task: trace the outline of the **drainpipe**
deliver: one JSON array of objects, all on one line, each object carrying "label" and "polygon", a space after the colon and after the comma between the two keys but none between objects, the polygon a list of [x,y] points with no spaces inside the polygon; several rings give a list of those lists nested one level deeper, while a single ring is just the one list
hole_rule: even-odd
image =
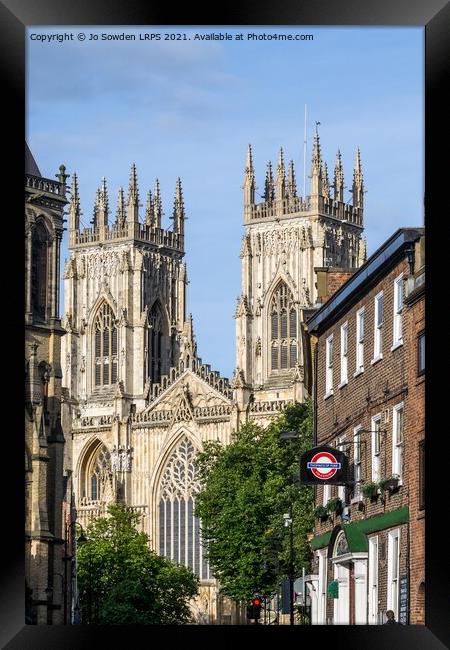
[{"label": "drainpipe", "polygon": [[317,446],[317,388],[318,358],[318,340],[315,336],[313,340],[314,341],[313,356],[313,447]]}]

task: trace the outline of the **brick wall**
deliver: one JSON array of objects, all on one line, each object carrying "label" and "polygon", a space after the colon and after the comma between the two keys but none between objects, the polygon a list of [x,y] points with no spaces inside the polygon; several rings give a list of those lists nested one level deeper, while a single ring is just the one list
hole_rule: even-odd
[{"label": "brick wall", "polygon": [[405,305],[405,342],[407,358],[408,376],[408,393],[405,429],[408,433],[405,443],[405,463],[411,470],[409,474],[410,506],[410,536],[414,541],[410,549],[410,623],[415,624],[425,624],[424,597],[425,569],[424,563],[425,553],[425,508],[421,509],[420,496],[420,462],[419,455],[420,443],[425,442],[425,374],[418,374],[418,335],[425,330],[425,314],[424,287],[420,287],[419,294],[414,296],[412,302],[407,301]]},{"label": "brick wall", "polygon": [[322,268],[315,268],[317,279],[317,285],[318,295],[317,302],[322,304],[326,303],[339,288],[355,273],[356,269],[344,269],[328,267]]},{"label": "brick wall", "polygon": [[[417,334],[423,327],[423,307],[415,306],[414,311],[405,304],[402,311],[403,345],[393,346],[394,312],[394,281],[402,272],[404,282],[409,274],[407,259],[403,258],[374,284],[367,287],[366,293],[326,330],[321,332],[318,340],[317,395],[317,444],[336,444],[338,438],[345,437],[343,451],[348,455],[351,466],[354,459],[354,427],[373,430],[372,418],[381,414],[380,479],[391,477],[393,470],[393,408],[403,402],[404,413],[404,436],[401,486],[392,491],[385,491],[372,500],[368,498],[352,499],[352,491],[347,489],[346,498],[350,523],[365,519],[410,505],[411,531],[406,524],[401,526],[401,542],[399,576],[406,575],[410,563],[410,623],[421,622],[420,604],[423,575],[424,550],[422,541],[408,549],[408,532],[414,540],[416,534],[423,537],[423,519],[418,509],[418,464],[419,442],[424,437],[423,402],[423,381],[417,381]],[[389,529],[377,532],[380,545],[386,544],[386,559],[380,559],[378,568],[379,610],[385,611],[387,607],[387,541]],[[372,432],[361,432],[361,478],[363,483],[372,482]],[[384,298],[384,316],[382,330],[382,358],[374,359],[375,315],[375,298],[382,290]],[[356,314],[364,306],[364,372],[356,373]],[[348,323],[348,382],[341,386],[341,325]],[[326,339],[333,334],[333,390],[326,393]],[[315,536],[331,531],[337,525],[343,522],[342,516],[332,513],[324,520],[316,520]],[[322,505],[324,486],[318,485],[316,489],[316,505]],[[328,596],[327,617],[333,619],[333,599]],[[338,486],[331,486],[330,498],[337,496]],[[328,582],[333,579],[333,567],[329,561]],[[414,421],[414,432],[411,425]]]},{"label": "brick wall", "polygon": [[[393,407],[404,401],[406,410],[407,382],[407,369],[405,351],[405,344],[392,351],[393,335],[394,281],[400,274],[407,271],[407,263],[403,261],[393,269],[331,327],[321,335],[318,343],[317,444],[335,444],[337,437],[345,436],[345,443],[352,443],[343,447],[352,465],[354,457],[353,434],[356,426],[372,430],[372,417],[381,414],[381,429],[387,431],[381,434],[380,457],[380,474],[383,479],[392,474],[392,445]],[[373,516],[407,505],[408,500],[404,462],[403,473],[403,486],[394,493],[386,493],[386,503],[364,499],[364,510],[356,504],[351,505],[351,521]],[[373,364],[374,340],[375,297],[381,290],[384,294],[384,319],[382,337],[382,359]],[[364,371],[355,377],[356,365],[356,312],[363,307],[365,311]],[[371,455],[372,433],[361,433],[361,480],[368,482],[372,480],[372,470]],[[340,327],[348,322],[348,383],[340,389]],[[325,399],[326,339],[333,333],[333,394]],[[317,522],[316,535],[330,530],[330,522]],[[317,491],[318,503],[322,503],[323,486],[318,486]],[[337,496],[337,487],[332,486],[331,497]]]}]

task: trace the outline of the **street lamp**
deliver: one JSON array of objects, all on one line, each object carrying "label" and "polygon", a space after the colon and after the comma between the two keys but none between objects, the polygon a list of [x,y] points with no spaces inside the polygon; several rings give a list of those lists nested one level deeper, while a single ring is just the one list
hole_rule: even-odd
[{"label": "street lamp", "polygon": [[[74,622],[77,608],[79,613],[78,596],[77,571],[77,545],[83,545],[87,540],[84,530],[80,523],[74,520],[67,524],[65,546],[66,550],[65,557],[65,581],[66,587],[64,593],[64,622],[67,623],[67,562],[74,559],[75,563],[71,567],[71,580],[72,592],[71,597],[72,601],[71,614],[71,618],[70,622],[72,622],[72,613]],[[68,555],[68,548],[69,534],[72,528],[78,526],[82,531],[77,539],[75,533],[72,542],[73,555]]]},{"label": "street lamp", "polygon": [[[289,527],[289,567],[288,571],[289,589],[289,593],[290,625],[294,625],[294,550],[293,527],[293,511],[292,496],[291,498],[289,508],[289,513],[285,513],[283,516],[285,528]],[[299,432],[295,431],[281,431],[278,435],[280,441],[296,439],[299,437]],[[294,482],[297,477],[294,477]]]},{"label": "street lamp", "polygon": [[289,528],[289,567],[288,571],[289,587],[289,594],[290,616],[290,625],[294,625],[294,580],[293,535],[293,524],[292,505],[291,501],[290,508],[290,512],[283,515],[284,522],[284,526]]}]

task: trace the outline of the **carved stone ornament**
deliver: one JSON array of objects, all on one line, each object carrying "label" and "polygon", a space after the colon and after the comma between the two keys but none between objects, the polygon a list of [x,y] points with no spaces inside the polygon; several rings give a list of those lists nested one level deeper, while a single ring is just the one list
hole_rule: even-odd
[{"label": "carved stone ornament", "polygon": [[244,371],[240,368],[236,368],[231,383],[231,387],[235,389],[239,389],[247,387],[246,386]]}]

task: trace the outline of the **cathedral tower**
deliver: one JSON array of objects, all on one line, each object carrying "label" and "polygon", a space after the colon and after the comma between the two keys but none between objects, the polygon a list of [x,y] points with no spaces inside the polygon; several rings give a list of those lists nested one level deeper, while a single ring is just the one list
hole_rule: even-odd
[{"label": "cathedral tower", "polygon": [[43,177],[30,151],[26,145],[25,200],[25,474],[26,479],[25,506],[25,539],[26,614],[28,623],[47,624],[63,624],[64,585],[59,577],[63,570],[63,552],[61,542],[64,535],[62,519],[62,504],[64,496],[63,465],[65,442],[61,422],[61,339],[64,334],[59,315],[60,246],[62,241],[64,208],[67,203],[65,166],[61,165],[55,180]]},{"label": "cathedral tower", "polygon": [[312,151],[310,196],[298,196],[293,160],[286,167],[283,152],[280,148],[275,176],[269,161],[264,183],[263,201],[255,201],[256,190],[252,148],[249,144],[244,177],[244,233],[241,251],[242,269],[242,283],[236,311],[236,372],[243,402],[248,398],[251,409],[258,409],[258,402],[294,399],[300,401],[304,400],[303,373],[302,324],[305,310],[310,310],[316,303],[315,269],[323,267],[358,268],[365,260],[365,247],[361,235],[363,228],[363,180],[359,148],[357,153],[352,190],[352,203],[344,202],[344,180],[341,156],[338,150],[334,176],[334,192],[332,196],[327,166],[322,158],[319,134],[316,129]]},{"label": "cathedral tower", "polygon": [[107,402],[113,399],[118,387],[138,408],[144,404],[145,391],[150,381],[155,383],[178,361],[181,338],[185,324],[186,271],[182,261],[184,254],[184,224],[185,216],[181,182],[177,181],[172,219],[173,229],[161,228],[162,206],[158,179],[153,194],[148,192],[144,221],[139,217],[140,197],[135,164],[131,168],[127,200],[123,188],[119,189],[115,218],[110,216],[110,205],[106,180],[102,180],[96,196],[91,227],[80,228],[80,204],[77,175],[73,174],[69,220],[70,259],[66,262],[65,275],[66,313],[65,357],[67,384],[72,398],[85,404]]},{"label": "cathedral tower", "polygon": [[162,226],[163,208],[159,180],[146,196],[144,214],[140,214],[140,197],[136,166],[132,165],[127,195],[120,187],[115,215],[111,215],[107,181],[103,179],[97,192],[90,227],[82,227],[78,181],[73,173],[68,221],[70,257],[65,264],[64,384],[67,397],[63,413],[71,431],[70,460],[77,520],[85,528],[93,518],[105,516],[109,503],[124,502],[140,515],[140,528],[148,534],[152,549],[178,563],[191,567],[201,580],[201,595],[191,608],[198,621],[211,622],[217,618],[217,594],[203,550],[199,522],[194,513],[196,493],[200,490],[194,459],[206,439],[229,439],[232,391],[227,380],[198,357],[191,316],[186,317],[186,267],[184,263],[184,229],[186,217],[181,181],[177,178],[172,212],[173,226],[167,229]]}]

